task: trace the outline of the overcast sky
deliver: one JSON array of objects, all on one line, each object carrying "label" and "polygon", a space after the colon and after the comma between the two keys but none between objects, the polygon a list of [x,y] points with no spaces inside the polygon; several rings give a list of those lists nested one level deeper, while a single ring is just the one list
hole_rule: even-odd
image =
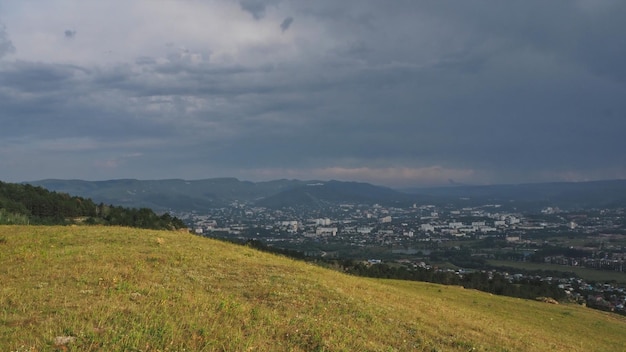
[{"label": "overcast sky", "polygon": [[284,178],[356,180],[397,187],[439,185],[454,183],[486,184],[626,178],[626,0],[450,1],[382,0],[129,0],[86,1],[70,0],[0,0],[0,180],[14,182],[52,178],[98,180],[123,178],[154,179],[174,178],[195,179],[229,176],[252,181]]}]

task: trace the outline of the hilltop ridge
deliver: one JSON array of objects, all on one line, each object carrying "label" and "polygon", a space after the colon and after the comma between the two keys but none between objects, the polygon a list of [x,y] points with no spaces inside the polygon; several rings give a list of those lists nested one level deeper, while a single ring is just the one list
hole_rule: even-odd
[{"label": "hilltop ridge", "polygon": [[226,177],[198,180],[169,179],[165,180],[147,180],[125,179],[99,181],[65,180],[51,179],[27,182],[50,190],[93,199],[97,202],[133,207],[146,207],[159,211],[173,210],[182,212],[197,211],[228,206],[234,202],[241,202],[270,208],[309,207],[318,208],[332,204],[351,203],[394,205],[398,206],[410,204],[447,204],[462,201],[465,205],[491,203],[514,204],[517,208],[555,206],[565,209],[578,208],[626,206],[626,180],[612,180],[581,182],[563,182],[477,186],[467,185],[457,185],[442,187],[408,188],[398,190],[368,183],[347,181],[293,180],[285,179],[259,182],[243,181],[233,178]]},{"label": "hilltop ridge", "polygon": [[556,305],[492,295],[457,287],[423,283],[359,278],[248,248],[178,232],[106,227],[46,227],[0,226],[0,275],[3,279],[0,295],[0,346],[8,350],[70,349],[75,350],[181,350],[334,351],[338,350],[365,351],[617,351],[626,349],[626,320],[622,317],[578,306]]},{"label": "hilltop ridge", "polygon": [[34,224],[65,225],[78,223],[114,225],[156,229],[174,229],[187,228],[181,220],[166,213],[159,216],[150,209],[145,208],[139,209],[131,209],[103,204],[96,204],[90,199],[50,191],[41,187],[28,184],[15,184],[0,182],[0,224]]}]

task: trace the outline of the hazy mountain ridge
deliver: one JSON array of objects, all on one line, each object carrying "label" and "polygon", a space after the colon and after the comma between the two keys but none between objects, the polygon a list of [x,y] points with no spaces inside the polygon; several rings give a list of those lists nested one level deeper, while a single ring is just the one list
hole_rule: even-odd
[{"label": "hazy mountain ridge", "polygon": [[261,200],[256,204],[272,208],[289,206],[294,207],[321,207],[331,204],[339,204],[345,202],[372,204],[377,203],[389,205],[396,204],[410,204],[416,197],[396,191],[386,187],[376,186],[367,183],[332,181],[327,182],[313,183],[309,183],[303,186],[293,188],[279,193]]},{"label": "hazy mountain ridge", "polygon": [[284,190],[306,184],[306,181],[290,180],[280,180],[256,183],[247,181],[241,181],[235,178],[213,178],[215,179],[195,180],[170,179],[164,180],[141,180],[127,179],[100,181],[66,180],[48,179],[28,183],[56,191],[90,198],[97,202],[111,203],[134,207],[148,207],[158,210],[167,210],[171,209],[187,211],[197,210],[214,207],[223,207],[234,201],[250,202],[276,194]]},{"label": "hazy mountain ridge", "polygon": [[346,202],[373,203],[383,203],[387,204],[412,201],[415,197],[388,188],[365,183],[334,181],[323,181],[279,180],[260,182],[241,181],[233,178],[210,179],[189,181],[178,179],[145,181],[126,179],[102,181],[60,180],[53,179],[29,182],[28,183],[56,191],[90,198],[97,202],[111,203],[137,207],[148,207],[159,210],[175,209],[180,210],[199,210],[206,208],[225,206],[235,201],[252,203],[268,207],[314,206],[315,207]]},{"label": "hazy mountain ridge", "polygon": [[512,205],[516,207],[529,207],[558,206],[564,208],[577,208],[626,206],[626,180],[544,183],[511,185],[459,186],[404,189],[400,190],[360,182],[330,181],[277,180],[261,182],[241,181],[235,178],[215,178],[189,181],[180,179],[154,180],[143,180],[125,179],[102,181],[62,180],[51,179],[27,182],[51,190],[89,198],[95,201],[132,207],[147,207],[157,210],[198,211],[209,208],[224,207],[236,201],[272,208],[291,207],[322,207],[335,204],[348,203],[375,204],[405,206],[414,203],[420,204],[464,202],[469,205],[493,202]]},{"label": "hazy mountain ridge", "polygon": [[532,183],[476,186],[466,185],[442,187],[403,189],[407,193],[438,198],[465,198],[469,201],[490,202],[507,202],[514,201],[521,204],[551,205],[569,208],[604,207],[626,206],[626,180],[603,180],[599,181]]}]

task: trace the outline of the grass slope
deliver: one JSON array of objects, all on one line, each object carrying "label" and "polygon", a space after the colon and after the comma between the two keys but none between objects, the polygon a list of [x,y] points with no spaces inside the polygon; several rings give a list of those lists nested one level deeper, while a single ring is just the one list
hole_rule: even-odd
[{"label": "grass slope", "polygon": [[2,226],[0,232],[0,351],[72,350],[211,351],[572,351],[626,351],[626,321],[618,316],[576,306],[555,305],[492,295],[460,288],[421,283],[357,278],[289,259],[183,233],[104,227],[46,227]]}]

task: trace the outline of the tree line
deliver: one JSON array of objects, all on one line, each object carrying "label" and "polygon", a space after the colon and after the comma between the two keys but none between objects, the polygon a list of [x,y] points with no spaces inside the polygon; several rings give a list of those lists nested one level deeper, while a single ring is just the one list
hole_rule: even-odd
[{"label": "tree line", "polygon": [[429,282],[450,285],[457,285],[469,289],[474,289],[494,294],[527,299],[534,299],[538,297],[548,297],[558,300],[566,299],[565,291],[559,288],[556,284],[542,280],[538,277],[525,277],[512,281],[501,273],[481,271],[460,274],[450,271],[439,271],[420,267],[412,268],[403,265],[373,264],[350,260],[339,263],[344,272],[355,275],[369,277]]},{"label": "tree line", "polygon": [[460,275],[450,271],[441,271],[419,267],[411,267],[404,265],[391,265],[386,263],[372,264],[362,261],[348,259],[348,260],[316,258],[307,257],[300,251],[270,246],[259,240],[253,239],[233,239],[215,238],[220,240],[247,246],[266,252],[282,255],[295,259],[309,261],[324,267],[333,269],[357,276],[378,278],[428,282],[447,285],[457,285],[469,289],[473,289],[494,294],[527,299],[535,299],[539,297],[549,297],[558,301],[567,299],[565,291],[559,288],[557,284],[542,280],[538,277],[527,276],[511,282],[507,277],[500,273],[496,272],[477,271]]},{"label": "tree line", "polygon": [[47,190],[41,187],[37,186],[0,182],[0,224],[66,225],[79,223],[123,226],[153,229],[177,229],[186,228],[185,224],[179,219],[168,214],[158,215],[148,208],[137,209],[96,203],[90,199],[70,195]]}]

